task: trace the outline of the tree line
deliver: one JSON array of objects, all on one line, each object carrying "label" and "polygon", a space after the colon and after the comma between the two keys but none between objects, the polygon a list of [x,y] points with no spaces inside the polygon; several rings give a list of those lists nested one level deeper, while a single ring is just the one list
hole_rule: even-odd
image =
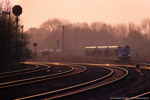
[{"label": "tree line", "polygon": [[6,0],[6,4],[5,9],[2,5],[3,2],[0,2],[0,64],[3,65],[8,66],[16,64],[21,61],[25,61],[26,59],[30,57],[31,51],[28,47],[29,41],[29,35],[27,33],[23,32],[23,26],[19,24],[18,25],[17,27],[16,23],[16,19],[14,15],[12,14],[11,10],[11,6],[8,4],[11,2],[7,1]]},{"label": "tree line", "polygon": [[[137,54],[139,58],[144,59],[150,58],[150,53],[149,55],[150,47],[150,19],[146,19],[142,20],[140,24],[131,23],[131,22],[127,24],[121,23],[123,24],[117,24],[113,25],[98,21],[90,24],[86,23],[87,22],[81,23],[72,23],[67,20],[61,19],[50,19],[46,21],[38,28],[31,28],[26,32],[32,36],[30,40],[32,42],[30,43],[37,42],[38,44],[38,50],[47,49],[53,49],[62,48],[62,30],[59,26],[65,25],[65,39],[64,37],[65,45],[65,54],[76,55],[83,55],[84,53],[84,48],[87,46],[100,46],[127,45],[131,46],[132,57],[134,58]],[[33,48],[32,43],[29,47]],[[60,42],[58,48],[58,41]]]}]

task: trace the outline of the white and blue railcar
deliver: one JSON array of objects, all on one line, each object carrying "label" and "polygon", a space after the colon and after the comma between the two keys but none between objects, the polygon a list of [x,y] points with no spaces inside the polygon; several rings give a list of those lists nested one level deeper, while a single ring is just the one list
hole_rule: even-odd
[{"label": "white and blue railcar", "polygon": [[124,45],[120,46],[93,46],[85,47],[85,51],[86,55],[91,56],[96,56],[103,59],[108,60],[106,59],[111,60],[130,60],[131,56],[131,53],[130,46]]}]

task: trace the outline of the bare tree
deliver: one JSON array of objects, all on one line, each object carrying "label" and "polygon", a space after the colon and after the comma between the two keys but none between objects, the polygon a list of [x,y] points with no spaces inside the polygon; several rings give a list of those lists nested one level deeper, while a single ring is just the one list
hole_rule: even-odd
[{"label": "bare tree", "polygon": [[[62,29],[57,27],[60,25],[65,25],[65,48],[67,52],[71,52],[75,54],[81,54],[81,52],[84,53],[84,47],[88,46],[101,45],[130,45],[132,49],[132,53],[134,57],[137,51],[141,57],[150,57],[146,55],[150,54],[149,53],[148,50],[150,50],[149,42],[150,42],[146,36],[142,33],[145,32],[145,34],[149,34],[148,31],[149,33],[148,22],[146,28],[145,28],[143,24],[144,30],[141,25],[138,25],[133,23],[129,23],[129,25],[125,24],[120,24],[114,25],[108,24],[101,22],[94,22],[91,24],[90,25],[85,22],[83,23],[70,23],[69,21],[56,19],[52,19],[43,23],[40,28],[38,28],[30,29],[30,32],[33,36],[31,41],[38,41],[41,46],[39,46],[39,49],[50,48],[55,48],[58,46],[57,45],[56,41],[59,40],[60,42],[60,46],[61,48],[62,34]],[[144,49],[139,49],[139,48],[143,48]]]},{"label": "bare tree", "polygon": [[141,30],[144,35],[149,39],[150,39],[150,19],[144,19],[143,21],[142,19],[141,26]]}]

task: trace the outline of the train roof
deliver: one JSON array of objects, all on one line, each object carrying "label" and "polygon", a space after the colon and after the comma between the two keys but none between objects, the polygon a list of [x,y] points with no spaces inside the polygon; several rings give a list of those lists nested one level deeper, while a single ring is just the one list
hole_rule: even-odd
[{"label": "train roof", "polygon": [[120,45],[118,46],[93,46],[85,47],[85,49],[86,49],[90,48],[88,49],[92,48],[90,49],[94,48],[92,49],[97,48],[114,48],[123,47],[123,48],[127,46],[128,45]]}]

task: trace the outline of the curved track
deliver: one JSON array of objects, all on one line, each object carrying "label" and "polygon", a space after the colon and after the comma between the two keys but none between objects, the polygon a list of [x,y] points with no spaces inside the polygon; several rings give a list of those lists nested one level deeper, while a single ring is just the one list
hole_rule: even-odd
[{"label": "curved track", "polygon": [[[30,87],[31,90],[31,87],[29,86],[33,85],[33,87],[37,85],[37,86],[41,84],[42,83],[43,83],[47,84],[47,80],[48,81],[56,79],[65,77],[70,76],[76,75],[84,72],[85,70],[86,72],[86,68],[82,66],[73,65],[75,66],[64,65],[60,66],[61,65],[56,65],[61,67],[56,67],[55,65],[53,69],[50,69],[49,73],[50,72],[54,73],[53,74],[37,77],[27,79],[12,81],[1,84],[0,89],[0,98],[4,100],[10,100],[11,97],[11,99],[16,98],[14,97],[20,93],[21,94],[22,94],[22,91],[27,91],[25,89],[27,88],[25,87]],[[9,93],[9,97],[7,96],[5,96],[6,93],[8,95]],[[21,90],[19,93],[18,89],[20,90],[21,88]],[[11,90],[14,93],[10,93]],[[49,66],[48,64],[47,66]],[[53,66],[52,64],[51,66]],[[68,69],[69,67],[69,71]],[[59,71],[56,71],[57,70]]]},{"label": "curved track", "polygon": [[124,100],[131,100],[136,99],[140,100],[144,99],[145,100],[149,100],[150,98],[150,91],[145,93],[129,98]]},{"label": "curved track", "polygon": [[[82,93],[89,92],[93,90],[107,86],[111,86],[110,84],[114,83],[124,78],[128,75],[128,71],[120,67],[110,67],[110,65],[91,64],[87,64],[61,63],[28,63],[26,64],[31,64],[43,67],[43,70],[36,72],[37,73],[36,75],[33,68],[33,73],[24,72],[26,73],[24,74],[16,75],[17,77],[21,76],[19,80],[7,81],[7,82],[0,83],[0,99],[4,100],[17,99],[15,100],[29,99],[33,100],[42,99],[50,100],[51,99],[64,99],[64,100],[68,98],[68,96],[73,96],[76,94]],[[9,79],[11,80],[11,77],[5,77]],[[24,75],[28,77],[25,78]],[[33,77],[30,77],[28,76],[32,76]],[[1,78],[4,79],[6,79],[5,78]]]},{"label": "curved track", "polygon": [[13,76],[20,75],[24,73],[26,73],[26,72],[31,70],[31,71],[36,69],[40,67],[37,65],[33,65],[37,67],[23,69],[21,70],[12,71],[8,72],[0,73],[0,78],[12,77]]},{"label": "curved track", "polygon": [[0,73],[0,76],[2,76],[10,74],[17,73],[29,70],[35,69],[39,67],[40,66],[35,66],[35,64],[22,63],[19,63],[25,65],[30,65],[35,67],[21,69],[19,70],[11,71]]},{"label": "curved track", "polygon": [[[87,91],[97,88],[110,84],[122,79],[128,75],[128,71],[122,68],[116,67],[108,67],[110,68],[102,67],[105,68],[108,70],[110,70],[110,73],[102,77],[86,82],[72,86],[65,88],[60,89],[48,92],[38,94],[34,95],[21,98],[15,99],[17,100],[32,99],[30,100],[36,99],[34,100],[38,99],[41,99],[46,98],[46,100],[55,99],[64,97],[65,98],[67,96],[76,94]],[[88,65],[83,65],[86,66]],[[101,66],[96,66],[99,67]]]},{"label": "curved track", "polygon": [[[27,82],[21,81],[19,84],[21,85],[16,85],[16,82],[15,85],[10,82],[12,86],[8,85],[8,84],[2,88],[0,90],[0,98],[3,100],[8,100],[22,97],[31,95],[32,94],[44,93],[42,92],[46,91],[52,90],[52,89],[56,90],[61,89],[61,88],[63,85],[67,87],[74,86],[69,84],[69,83],[75,84],[81,83],[82,81],[85,82],[95,77],[90,77],[77,82],[75,80],[82,79],[83,75],[88,75],[90,74],[88,73],[92,71],[88,67],[88,69],[85,67],[80,65],[64,64],[49,64],[55,68],[53,71],[51,68],[50,72],[52,72],[56,70],[57,69],[58,71],[57,66],[61,66],[59,68],[61,68],[62,67],[63,69],[67,67],[69,67],[73,68],[73,71],[66,73],[62,74],[58,73],[54,73],[59,75],[55,75],[52,77],[48,77],[42,78],[37,79],[30,83],[30,80],[29,83],[25,84],[23,84]],[[100,69],[95,67],[93,71],[96,70],[94,71],[102,72],[103,70],[101,71],[96,69]],[[73,82],[69,80],[74,80],[74,82],[74,83]],[[101,77],[103,75],[102,73]],[[92,72],[91,74],[93,74]],[[83,76],[85,77],[87,76]],[[63,82],[65,83],[62,83]]]},{"label": "curved track", "polygon": [[38,67],[37,68],[33,70],[34,69],[30,70],[26,70],[22,72],[17,73],[19,72],[7,75],[1,76],[0,81],[1,82],[0,85],[4,83],[5,82],[19,80],[20,79],[33,77],[33,76],[38,74],[36,73],[39,73],[49,69],[51,67],[47,65],[34,65]]},{"label": "curved track", "polygon": [[[69,73],[73,71],[74,70],[71,66],[70,68],[72,69],[69,70],[57,73],[48,75],[44,75],[36,77],[29,78],[18,80],[12,81],[1,83],[0,84],[0,89],[9,88],[10,87],[14,87],[22,85],[31,84],[38,82],[44,81],[56,78],[59,78],[60,76],[58,75],[61,75]],[[41,69],[44,70],[48,69],[51,67],[48,65],[41,65],[43,66],[47,66],[47,68],[45,69]],[[76,70],[78,70],[77,68]],[[62,77],[63,77],[62,75],[61,78]]]}]

